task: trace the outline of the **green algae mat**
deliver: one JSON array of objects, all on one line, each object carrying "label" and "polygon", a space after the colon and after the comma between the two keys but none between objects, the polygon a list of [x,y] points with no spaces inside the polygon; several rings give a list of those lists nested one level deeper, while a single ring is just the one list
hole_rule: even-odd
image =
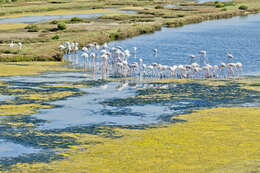
[{"label": "green algae mat", "polygon": [[[260,172],[260,110],[259,106],[260,94],[260,81],[258,77],[246,77],[240,80],[168,80],[146,81],[141,82],[128,79],[91,80],[82,72],[73,70],[61,81],[62,74],[69,71],[63,63],[39,63],[10,63],[0,64],[0,95],[8,98],[0,101],[0,154],[5,146],[1,145],[2,140],[41,150],[34,153],[0,157],[0,172],[108,172],[228,172]],[[111,125],[97,124],[92,126],[74,125],[62,128],[42,129],[42,125],[50,123],[56,119],[47,120],[40,118],[45,111],[63,108],[67,110],[65,105],[56,104],[56,102],[66,103],[71,98],[78,99],[83,96],[83,100],[93,97],[97,104],[102,107],[109,107],[114,108],[103,112],[104,119],[107,113],[112,119],[120,115],[125,118],[130,114],[138,120],[143,116],[130,110],[139,107],[151,106],[169,108],[171,113],[162,117],[158,116],[156,123],[132,125]],[[134,86],[138,82],[140,87],[130,88],[125,92],[119,93],[125,95],[106,98],[105,89],[121,82]],[[101,99],[93,95],[91,88],[105,91]],[[55,118],[56,113],[51,111],[49,116]],[[69,118],[62,114],[59,114],[64,119]],[[41,74],[47,72],[45,79]],[[142,119],[149,118],[146,114]],[[72,114],[68,117],[78,117]],[[88,109],[87,105],[81,109]]]},{"label": "green algae mat", "polygon": [[259,137],[260,133],[260,108],[216,108],[197,111],[191,114],[183,115],[174,118],[188,121],[184,123],[170,124],[161,127],[145,130],[141,130],[115,129],[117,133],[125,136],[118,139],[102,139],[102,137],[93,135],[72,134],[78,141],[90,140],[102,143],[84,145],[70,146],[64,154],[65,159],[48,163],[17,164],[9,171],[14,172],[96,172],[227,172],[256,172],[260,171],[260,141]]}]

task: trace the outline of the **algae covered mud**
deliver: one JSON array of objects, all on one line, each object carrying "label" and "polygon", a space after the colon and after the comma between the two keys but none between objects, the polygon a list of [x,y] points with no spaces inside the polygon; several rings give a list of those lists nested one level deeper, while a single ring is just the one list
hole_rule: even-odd
[{"label": "algae covered mud", "polygon": [[[133,149],[138,146],[144,146],[154,142],[157,133],[162,133],[165,138],[169,135],[179,141],[176,136],[167,133],[174,133],[170,128],[185,128],[185,122],[196,123],[206,123],[205,118],[214,121],[210,115],[221,121],[214,128],[218,129],[221,125],[225,129],[229,127],[228,121],[223,126],[222,117],[227,120],[230,114],[221,115],[222,109],[212,110],[205,114],[206,117],[197,122],[197,113],[191,114],[192,119],[188,118],[191,111],[198,109],[206,109],[216,107],[239,107],[237,108],[225,108],[227,112],[233,113],[233,110],[243,116],[246,111],[248,116],[252,115],[258,121],[257,116],[258,108],[245,108],[249,107],[259,107],[260,99],[260,80],[257,76],[239,80],[192,80],[188,79],[178,80],[171,80],[149,81],[142,82],[129,79],[121,79],[93,80],[93,75],[80,71],[64,71],[65,64],[59,64],[45,63],[40,64],[26,63],[10,63],[1,66],[11,66],[20,70],[25,66],[33,75],[41,65],[44,69],[56,70],[52,72],[46,72],[39,75],[11,76],[1,77],[1,83],[0,92],[3,97],[0,108],[1,158],[0,157],[1,171],[20,172],[32,171],[49,172],[61,171],[65,169],[71,172],[75,171],[72,165],[77,157],[82,159],[82,164],[77,165],[77,169],[85,169],[89,172],[105,172],[106,167],[101,167],[103,162],[110,163],[109,170],[118,170],[114,172],[120,172],[124,169],[113,164],[113,160],[108,160],[110,150],[120,157],[112,157],[124,166],[123,162],[130,162],[133,167],[136,163],[133,159],[133,153],[141,151]],[[116,152],[114,146],[121,145],[120,151],[124,153],[127,146],[131,145],[134,152],[124,161]],[[157,144],[161,143],[158,147],[160,159],[166,159],[164,155],[168,155],[163,143],[164,139],[160,139]],[[100,145],[105,146],[100,159],[104,161],[98,161],[97,151]],[[147,163],[143,170],[139,167],[137,170],[148,172],[152,166]],[[231,122],[241,123],[233,114]],[[182,168],[179,164],[175,164],[171,170]],[[188,119],[176,116],[184,113]],[[173,146],[168,151],[177,154]],[[183,141],[184,146],[188,147],[189,141]],[[255,146],[258,141],[252,141],[251,145]],[[85,162],[94,164],[85,167]],[[202,162],[200,171],[207,162]],[[231,151],[229,159],[233,160],[233,155]],[[221,166],[221,159],[215,166]],[[200,142],[194,139],[195,146]],[[145,141],[136,140],[144,137]],[[131,165],[128,172],[133,172]],[[203,115],[207,110],[198,113]],[[94,159],[90,162],[85,158]],[[189,165],[184,163],[183,168]],[[246,133],[241,142],[246,138]],[[231,133],[237,134],[237,130]],[[205,160],[208,156],[202,156]],[[146,135],[141,138],[140,134]],[[119,144],[123,142],[128,145]],[[164,170],[164,166],[159,169]],[[176,161],[181,162],[182,159]],[[246,119],[251,117],[244,117]]]}]

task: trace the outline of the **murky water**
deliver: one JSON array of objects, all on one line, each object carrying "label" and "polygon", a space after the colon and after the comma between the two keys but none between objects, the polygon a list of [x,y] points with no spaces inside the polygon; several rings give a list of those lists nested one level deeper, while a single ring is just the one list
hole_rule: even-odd
[{"label": "murky water", "polygon": [[98,13],[88,14],[90,13],[84,14],[85,13],[81,14],[63,15],[53,15],[35,16],[26,16],[22,17],[4,18],[0,19],[0,23],[37,23],[46,21],[50,20],[59,19],[69,19],[74,17],[85,18],[95,18],[106,15],[111,14],[133,14],[137,12],[131,11],[124,11],[126,12],[118,13]]}]

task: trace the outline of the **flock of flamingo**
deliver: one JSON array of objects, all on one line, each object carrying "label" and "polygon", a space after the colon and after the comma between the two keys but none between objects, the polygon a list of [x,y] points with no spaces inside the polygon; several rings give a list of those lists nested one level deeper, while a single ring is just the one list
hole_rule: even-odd
[{"label": "flock of flamingo", "polygon": [[[86,69],[90,68],[92,72],[100,72],[103,78],[107,76],[132,77],[155,78],[240,78],[242,73],[242,63],[238,62],[234,63],[230,61],[234,59],[233,55],[227,53],[228,63],[223,62],[218,65],[212,65],[208,64],[207,52],[203,50],[198,52],[199,56],[199,62],[196,62],[198,58],[194,55],[189,55],[190,61],[188,64],[184,65],[183,64],[170,66],[171,65],[163,65],[155,62],[148,65],[144,63],[142,58],[137,59],[137,48],[133,46],[133,56],[136,62],[129,63],[129,59],[131,55],[130,51],[119,46],[109,48],[107,43],[101,46],[96,43],[91,43],[81,49],[83,53],[79,56],[82,60],[81,66],[82,64],[85,70]],[[76,42],[66,42],[62,45],[59,45],[59,49],[65,53],[68,57],[68,61],[75,65],[80,65],[78,52],[79,50],[79,44]],[[154,56],[157,56],[158,50],[154,48]]]}]

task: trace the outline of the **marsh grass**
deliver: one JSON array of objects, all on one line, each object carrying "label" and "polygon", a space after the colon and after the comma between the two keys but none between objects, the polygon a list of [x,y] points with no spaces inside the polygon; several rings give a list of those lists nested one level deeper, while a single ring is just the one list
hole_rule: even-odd
[{"label": "marsh grass", "polygon": [[27,24],[19,23],[6,23],[8,24],[4,23],[1,23],[0,26],[0,30],[14,30],[21,29],[27,26]]},{"label": "marsh grass", "polygon": [[[188,24],[201,22],[207,20],[226,18],[241,15],[246,15],[258,12],[260,8],[260,3],[257,3],[250,0],[244,0],[243,2],[237,1],[230,3],[222,3],[225,5],[225,9],[221,8],[219,9],[214,7],[216,3],[192,4],[202,6],[199,8],[192,8],[187,10],[187,8],[169,9],[155,9],[154,7],[158,5],[164,5],[164,2],[154,1],[153,2],[147,1],[125,1],[119,3],[115,1],[100,1],[95,3],[89,2],[89,8],[91,8],[93,4],[102,4],[102,9],[76,10],[72,9],[78,7],[72,5],[70,9],[64,9],[64,7],[73,4],[83,3],[82,1],[78,1],[58,4],[49,4],[45,2],[39,2],[44,4],[39,9],[40,11],[49,5],[56,8],[48,8],[48,11],[32,14],[35,15],[58,14],[93,13],[120,12],[120,9],[132,9],[137,10],[137,14],[113,15],[102,16],[95,20],[91,19],[81,21],[63,20],[55,20],[55,24],[47,22],[35,25],[40,28],[40,32],[31,35],[25,34],[25,30],[19,26],[19,27],[10,26],[6,28],[15,28],[10,30],[6,29],[1,31],[9,33],[0,36],[3,36],[2,43],[9,43],[12,41],[18,42],[19,41],[23,42],[24,46],[23,51],[12,53],[9,48],[1,49],[1,61],[28,61],[32,60],[37,61],[50,60],[61,61],[64,54],[57,49],[58,45],[63,43],[66,41],[73,41],[77,40],[80,44],[80,47],[92,42],[97,42],[100,44],[111,41],[124,39],[142,34],[152,33],[163,26],[170,27],[179,27]],[[58,30],[56,26],[60,21],[68,24],[67,30]],[[26,4],[19,10],[28,10],[36,4],[32,5],[24,3]],[[116,6],[119,10],[104,9],[104,4],[111,6]],[[248,10],[239,10],[238,7],[242,4],[248,5]],[[14,7],[7,8],[12,12],[16,12],[17,8],[14,3]],[[22,14],[20,12],[16,15],[28,15],[27,11]],[[53,39],[56,35],[60,35],[60,39]],[[6,54],[3,52],[10,52]],[[61,5],[59,8],[56,6]]]}]

